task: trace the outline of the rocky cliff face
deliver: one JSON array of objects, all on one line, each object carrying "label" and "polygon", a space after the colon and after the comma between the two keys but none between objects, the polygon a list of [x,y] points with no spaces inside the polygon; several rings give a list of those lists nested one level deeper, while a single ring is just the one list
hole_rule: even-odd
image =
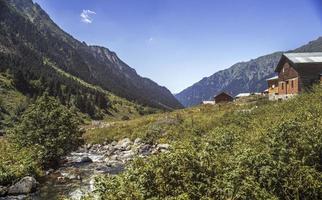
[{"label": "rocky cliff face", "polygon": [[80,78],[89,83],[100,86],[104,89],[109,91],[117,95],[139,103],[141,104],[164,109],[174,109],[183,107],[167,89],[146,78],[139,76],[134,69],[130,68],[126,63],[119,59],[117,55],[106,48],[95,46],[90,46],[77,40],[59,28],[50,18],[47,14],[38,4],[34,4],[31,0],[0,0],[2,13],[0,20],[1,25],[0,40],[0,52],[13,55],[22,55],[29,51],[31,51],[39,56],[39,59],[47,59],[65,72]]},{"label": "rocky cliff face", "polygon": [[[272,54],[267,55],[245,62],[238,63],[225,70],[220,71],[210,76],[205,78],[186,89],[176,95],[176,97],[183,105],[187,107],[199,104],[200,102],[205,100],[209,100],[215,95],[219,92],[223,90],[231,93],[235,95],[239,93],[246,92],[260,92],[266,89],[267,87],[266,79],[274,75],[274,71],[277,64],[283,52],[277,52]],[[311,52],[322,51],[322,37],[305,45],[290,52]]]}]

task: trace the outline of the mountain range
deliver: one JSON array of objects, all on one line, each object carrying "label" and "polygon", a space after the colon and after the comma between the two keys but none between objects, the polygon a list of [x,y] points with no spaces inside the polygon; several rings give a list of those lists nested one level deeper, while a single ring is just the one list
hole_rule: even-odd
[{"label": "mountain range", "polygon": [[[274,71],[277,64],[283,52],[276,52],[271,54],[259,57],[251,60],[247,62],[240,62],[235,64],[229,68],[224,70],[219,71],[208,77],[203,78],[203,79],[175,95],[178,100],[186,107],[197,105],[206,100],[210,100],[217,94],[222,91],[228,92],[232,95],[237,95],[238,93],[251,92],[260,92],[264,91],[267,87],[266,79],[271,77],[275,75]],[[305,45],[294,50],[286,52],[317,52],[322,51],[322,36],[316,40],[312,41]]]},{"label": "mountain range", "polygon": [[[105,102],[109,103],[109,99],[105,99],[104,94],[96,90],[92,90],[77,81],[71,81],[70,77],[74,77],[86,83],[99,87],[104,90],[141,105],[169,110],[197,105],[204,100],[208,100],[221,91],[225,91],[234,95],[244,92],[261,92],[267,88],[266,79],[275,75],[274,70],[283,52],[277,52],[244,62],[239,62],[228,68],[203,79],[174,96],[170,92],[167,88],[161,86],[149,79],[139,76],[134,69],[130,67],[118,57],[116,53],[104,47],[89,45],[84,42],[80,42],[64,31],[52,21],[48,14],[36,3],[31,0],[0,0],[0,71],[10,70],[16,78],[20,80],[20,89],[30,97],[49,89],[54,96],[59,96],[61,100],[67,104],[74,104],[80,109],[84,107],[84,101],[93,100],[92,106],[105,108]],[[307,52],[322,51],[322,37],[303,46],[289,52]]]},{"label": "mountain range", "polygon": [[[167,88],[161,86],[149,79],[139,76],[134,69],[130,67],[117,56],[116,53],[104,47],[87,45],[85,42],[80,42],[64,31],[52,21],[48,14],[36,3],[31,0],[0,0],[0,55],[3,62],[1,68],[3,72],[7,67],[16,72],[21,70],[23,76],[37,80],[46,80],[51,78],[51,76],[61,76],[58,74],[48,73],[52,68],[60,70],[65,73],[78,78],[87,83],[95,85],[118,96],[122,97],[142,105],[168,110],[182,108],[182,106]],[[32,80],[26,80],[31,84]]]}]

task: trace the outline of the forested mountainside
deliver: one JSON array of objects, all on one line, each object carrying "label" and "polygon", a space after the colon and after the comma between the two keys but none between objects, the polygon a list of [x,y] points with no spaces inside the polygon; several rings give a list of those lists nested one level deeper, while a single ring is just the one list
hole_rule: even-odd
[{"label": "forested mountainside", "polygon": [[[204,78],[200,81],[189,87],[176,95],[176,97],[183,105],[187,107],[196,105],[203,101],[212,99],[214,95],[221,91],[226,91],[231,93],[234,95],[245,92],[261,92],[267,88],[266,79],[274,75],[274,71],[277,64],[283,52],[277,52],[267,55],[251,60],[247,62],[241,62],[236,64],[225,70],[220,71],[208,77]],[[316,40],[309,43],[299,48],[288,52],[311,52],[322,51],[322,37]]]},{"label": "forested mountainside", "polygon": [[1,64],[0,68],[2,72],[8,70],[15,78],[24,81],[19,89],[30,96],[34,96],[49,88],[51,95],[58,96],[64,102],[75,104],[80,109],[84,109],[84,105],[77,105],[78,100],[82,102],[89,102],[88,99],[92,99],[92,107],[98,107],[104,109],[108,104],[108,100],[100,91],[78,86],[78,81],[73,81],[68,76],[76,77],[87,83],[101,87],[102,89],[124,98],[142,105],[169,110],[183,107],[167,89],[158,85],[154,82],[138,75],[135,70],[118,58],[116,54],[103,47],[89,46],[85,42],[80,42],[59,28],[39,5],[29,0],[0,0],[0,54]]}]

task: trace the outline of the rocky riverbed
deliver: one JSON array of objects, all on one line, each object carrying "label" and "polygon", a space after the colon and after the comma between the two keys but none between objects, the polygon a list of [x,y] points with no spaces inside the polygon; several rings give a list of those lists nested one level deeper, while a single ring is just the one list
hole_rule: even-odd
[{"label": "rocky riverbed", "polygon": [[55,200],[62,196],[66,196],[72,199],[79,199],[86,193],[94,190],[94,177],[101,174],[110,174],[114,175],[123,171],[127,163],[137,157],[146,157],[150,155],[169,151],[169,144],[156,144],[152,145],[145,143],[139,138],[138,138],[133,141],[127,138],[119,141],[115,141],[111,143],[99,144],[88,144],[81,147],[76,151],[71,153],[63,159],[63,164],[56,170],[48,170],[45,177],[37,182],[33,177],[26,177],[22,179],[14,185],[10,187],[4,187],[0,186],[0,196],[6,196],[4,197],[0,197],[0,200],[32,199],[39,200],[45,199],[48,200]]}]

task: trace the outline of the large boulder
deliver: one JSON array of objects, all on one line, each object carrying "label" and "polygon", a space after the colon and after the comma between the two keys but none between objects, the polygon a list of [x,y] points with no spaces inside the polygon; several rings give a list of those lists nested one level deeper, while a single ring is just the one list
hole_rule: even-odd
[{"label": "large boulder", "polygon": [[36,191],[38,183],[37,182],[35,179],[35,178],[28,176],[23,178],[18,182],[10,187],[9,186],[8,194],[10,195],[27,194],[31,193]]}]

